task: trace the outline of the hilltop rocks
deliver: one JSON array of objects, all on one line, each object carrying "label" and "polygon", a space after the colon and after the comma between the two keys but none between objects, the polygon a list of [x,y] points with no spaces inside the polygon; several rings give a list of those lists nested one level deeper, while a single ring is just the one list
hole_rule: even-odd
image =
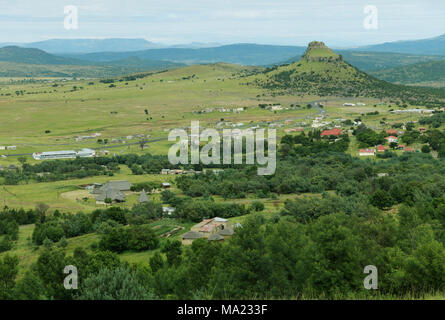
[{"label": "hilltop rocks", "polygon": [[343,61],[342,56],[335,53],[330,49],[326,46],[324,42],[313,41],[309,43],[309,44],[307,49],[302,57],[305,60],[309,62],[326,62]]}]

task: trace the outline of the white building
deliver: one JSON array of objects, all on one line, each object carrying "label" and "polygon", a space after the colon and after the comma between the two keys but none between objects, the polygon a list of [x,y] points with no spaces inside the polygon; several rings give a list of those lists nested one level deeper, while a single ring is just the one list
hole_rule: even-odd
[{"label": "white building", "polygon": [[58,151],[42,152],[33,153],[33,158],[37,160],[56,159],[66,159],[80,157],[91,157],[95,156],[95,152],[94,150],[85,148],[77,152],[73,150],[62,151]]},{"label": "white building", "polygon": [[360,149],[359,151],[359,155],[362,156],[374,156],[376,152],[375,149]]}]

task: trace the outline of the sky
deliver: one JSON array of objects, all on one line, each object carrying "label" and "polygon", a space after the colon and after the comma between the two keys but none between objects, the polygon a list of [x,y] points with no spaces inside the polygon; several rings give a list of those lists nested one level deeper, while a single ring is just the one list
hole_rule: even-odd
[{"label": "sky", "polygon": [[[313,40],[325,41],[331,47],[347,47],[401,40],[428,38],[445,34],[445,1],[440,0],[216,0],[46,0],[0,0],[0,42],[32,42],[55,38],[143,38],[149,41],[167,44],[182,44],[194,42],[227,44],[232,43],[252,43],[294,45],[304,45]],[[78,10],[78,29],[65,29],[64,24],[65,18],[64,7],[70,5],[76,6]],[[369,4],[378,11],[365,21],[371,14],[364,11]],[[378,25],[370,28],[370,22],[378,21]]]}]

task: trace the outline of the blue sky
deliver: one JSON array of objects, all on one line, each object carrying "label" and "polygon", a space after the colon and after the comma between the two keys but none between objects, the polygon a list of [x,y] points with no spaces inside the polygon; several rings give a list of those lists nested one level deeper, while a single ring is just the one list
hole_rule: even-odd
[{"label": "blue sky", "polygon": [[[437,0],[246,0],[87,0],[0,0],[0,42],[24,42],[39,41],[52,38],[108,38],[113,37],[144,38],[150,41],[171,44],[198,42],[237,43],[241,42],[295,45],[305,45],[312,40],[321,40],[334,47],[369,44],[400,40],[426,38],[445,34],[445,1]],[[76,5],[79,11],[79,28],[75,30],[64,30],[64,9],[65,5]],[[368,30],[363,27],[363,21],[367,15],[363,12],[365,5],[374,5],[378,10],[379,29],[375,30]]]}]

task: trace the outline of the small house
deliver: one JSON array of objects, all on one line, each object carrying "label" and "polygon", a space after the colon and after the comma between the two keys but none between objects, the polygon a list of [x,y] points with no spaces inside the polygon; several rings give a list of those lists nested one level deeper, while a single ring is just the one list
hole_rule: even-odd
[{"label": "small house", "polygon": [[374,156],[376,152],[375,149],[360,149],[359,151],[359,155],[362,156]]},{"label": "small house", "polygon": [[144,189],[143,189],[138,199],[138,202],[141,203],[145,203],[149,202],[149,198],[146,193]]},{"label": "small house", "polygon": [[389,137],[385,137],[385,141],[386,139],[388,143],[394,143],[392,142],[397,143],[398,143],[398,138],[395,136],[387,136]]},{"label": "small house", "polygon": [[194,231],[189,231],[181,236],[183,246],[184,245],[191,245],[194,240],[199,239],[204,237],[199,233]]}]

